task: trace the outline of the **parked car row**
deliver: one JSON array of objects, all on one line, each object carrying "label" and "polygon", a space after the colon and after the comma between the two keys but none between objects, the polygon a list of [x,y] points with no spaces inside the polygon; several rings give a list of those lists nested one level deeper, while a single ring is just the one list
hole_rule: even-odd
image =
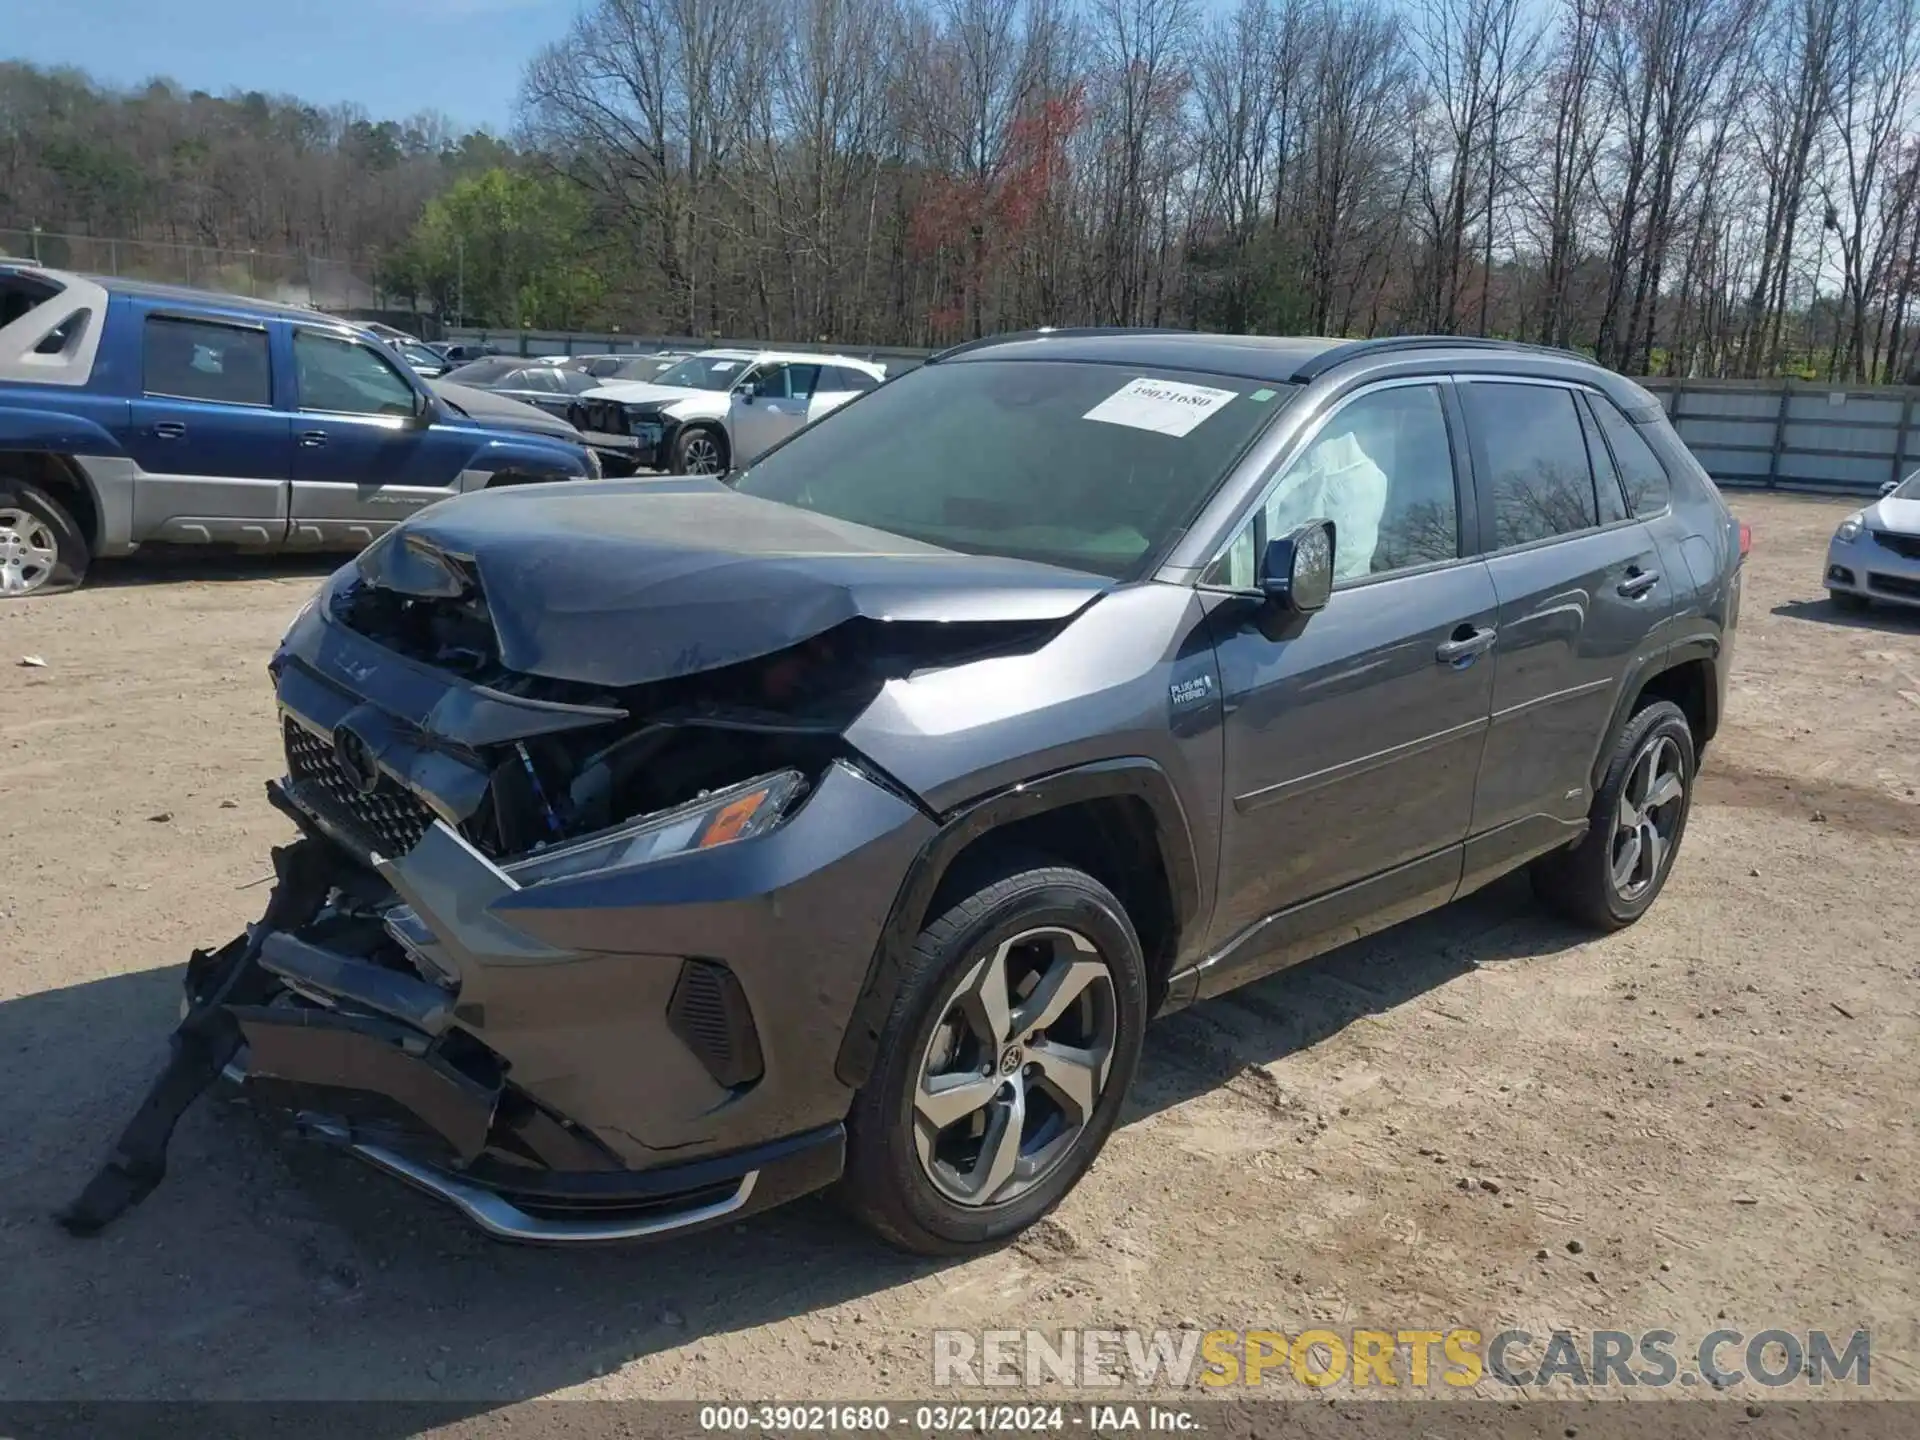
[{"label": "parked car row", "polygon": [[750,459],[885,378],[883,368],[846,357],[738,351],[546,357],[481,356],[454,366],[455,347],[437,349],[389,324],[355,325],[311,310],[143,282],[99,279],[12,262],[0,263],[0,595],[77,586],[94,557],[125,555],[154,544],[224,545],[256,549],[362,549],[409,512],[461,491],[541,480],[627,475],[644,468],[713,474]]},{"label": "parked car row", "polygon": [[582,395],[567,412],[589,444],[636,467],[697,474],[721,473],[746,463],[795,432],[885,381],[884,366],[844,356],[715,348],[688,357],[650,379],[614,381]]},{"label": "parked car row", "polygon": [[472,390],[440,391],[369,330],[308,310],[166,286],[93,278],[22,264],[0,264],[0,593],[14,595],[77,585],[95,557],[125,555],[152,544],[221,544],[256,549],[360,550],[413,511],[456,493],[539,480],[598,478],[598,456],[567,423],[502,398],[476,404]]}]

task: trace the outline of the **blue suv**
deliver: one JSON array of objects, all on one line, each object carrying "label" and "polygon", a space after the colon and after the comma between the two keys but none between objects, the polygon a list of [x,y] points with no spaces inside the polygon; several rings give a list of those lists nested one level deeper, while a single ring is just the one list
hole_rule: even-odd
[{"label": "blue suv", "polygon": [[0,262],[0,597],[78,586],[91,560],[155,544],[226,545],[258,550],[357,551],[419,508],[457,493],[529,481],[598,478],[598,462],[582,443],[474,419],[442,397],[363,330],[315,311],[178,288],[88,277]]}]

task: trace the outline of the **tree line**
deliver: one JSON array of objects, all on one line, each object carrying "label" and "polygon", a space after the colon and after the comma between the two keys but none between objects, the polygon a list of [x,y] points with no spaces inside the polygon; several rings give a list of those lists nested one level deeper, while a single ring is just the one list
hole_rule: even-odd
[{"label": "tree line", "polygon": [[[1906,379],[1920,353],[1920,6],[1913,0],[1246,0],[1213,11],[1179,0],[589,0],[564,35],[528,64],[511,145],[425,120],[389,125],[258,96],[104,95],[78,79],[0,66],[0,228],[31,207],[117,223],[322,244],[437,312],[479,322],[930,346],[1036,324],[1174,325],[1253,333],[1482,333],[1585,349],[1620,370],[1710,376],[1810,373],[1859,380]],[[34,86],[69,88],[64,131],[47,125]]]}]

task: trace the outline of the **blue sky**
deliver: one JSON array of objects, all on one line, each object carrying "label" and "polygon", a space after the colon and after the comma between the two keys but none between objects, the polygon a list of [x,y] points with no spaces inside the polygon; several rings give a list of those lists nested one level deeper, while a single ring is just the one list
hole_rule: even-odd
[{"label": "blue sky", "polygon": [[84,68],[100,81],[126,87],[160,75],[211,93],[250,89],[289,94],[320,105],[355,101],[377,118],[401,118],[423,110],[440,110],[462,125],[509,128],[523,65],[539,48],[564,34],[577,0],[12,0],[0,0],[0,58]]}]

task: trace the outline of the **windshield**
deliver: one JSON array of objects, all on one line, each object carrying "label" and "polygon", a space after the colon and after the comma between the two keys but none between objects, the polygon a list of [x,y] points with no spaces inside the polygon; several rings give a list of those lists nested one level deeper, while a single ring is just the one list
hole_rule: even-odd
[{"label": "windshield", "polygon": [[657,383],[663,378],[662,374],[683,361],[684,357],[645,356],[620,360],[608,369],[595,372],[615,378],[629,380],[641,380]]},{"label": "windshield", "polygon": [[761,458],[737,480],[739,491],[958,550],[1036,560],[1118,578],[1130,577],[1151,553],[1185,526],[1255,435],[1275,415],[1285,387],[1234,377],[1088,362],[981,359],[931,365],[875,389]]},{"label": "windshield", "polygon": [[715,391],[729,390],[749,363],[743,359],[694,355],[657,375],[649,382],[664,386]]}]

